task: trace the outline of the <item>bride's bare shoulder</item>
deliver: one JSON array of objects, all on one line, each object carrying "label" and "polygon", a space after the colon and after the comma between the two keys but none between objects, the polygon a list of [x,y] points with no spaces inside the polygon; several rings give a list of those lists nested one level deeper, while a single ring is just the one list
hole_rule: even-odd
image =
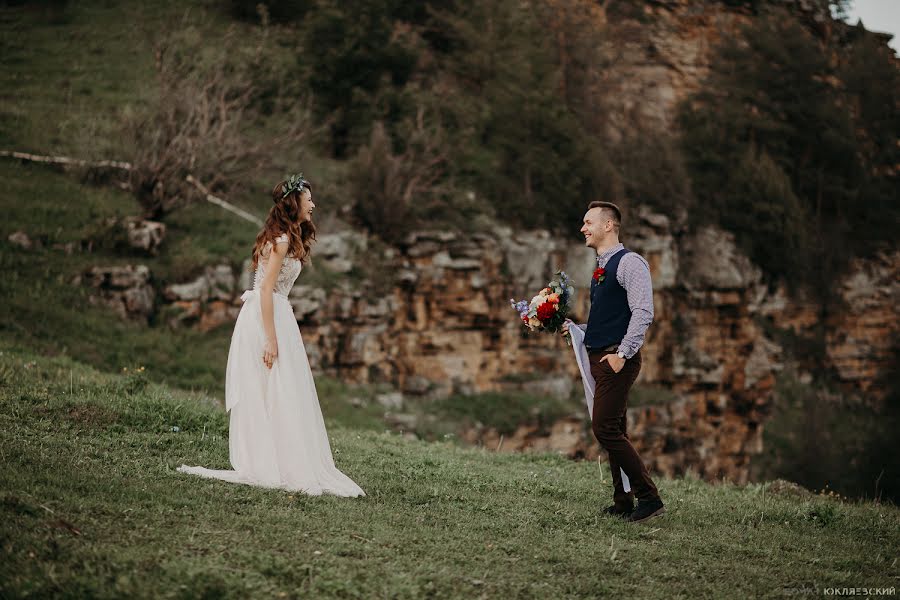
[{"label": "bride's bare shoulder", "polygon": [[275,236],[274,240],[267,240],[261,247],[259,251],[259,256],[267,259],[274,249],[278,253],[283,254],[286,249],[285,245],[289,243],[289,238],[286,233],[282,233]]}]

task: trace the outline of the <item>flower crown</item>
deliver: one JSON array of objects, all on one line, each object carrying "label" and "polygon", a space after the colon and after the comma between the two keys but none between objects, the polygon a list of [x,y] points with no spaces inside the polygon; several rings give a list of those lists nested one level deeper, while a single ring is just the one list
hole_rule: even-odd
[{"label": "flower crown", "polygon": [[282,200],[292,193],[300,191],[305,187],[311,187],[308,181],[304,179],[302,173],[292,175],[286,178],[286,182],[282,186],[282,197],[278,200]]}]

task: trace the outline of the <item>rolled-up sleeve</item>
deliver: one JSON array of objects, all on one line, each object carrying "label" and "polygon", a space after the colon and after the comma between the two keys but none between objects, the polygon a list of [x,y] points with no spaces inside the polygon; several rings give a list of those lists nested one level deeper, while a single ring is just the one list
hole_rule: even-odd
[{"label": "rolled-up sleeve", "polygon": [[631,311],[631,317],[625,335],[619,345],[619,349],[625,354],[626,358],[630,358],[636,354],[643,344],[646,332],[653,320],[654,316],[653,295],[650,268],[645,259],[636,253],[631,252],[622,257],[617,272],[617,280],[626,289],[628,305]]}]

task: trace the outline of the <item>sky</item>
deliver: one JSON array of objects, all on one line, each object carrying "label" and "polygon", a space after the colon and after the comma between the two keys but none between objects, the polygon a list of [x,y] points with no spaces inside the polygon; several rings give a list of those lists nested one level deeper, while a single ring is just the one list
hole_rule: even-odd
[{"label": "sky", "polygon": [[852,24],[856,24],[857,20],[861,18],[866,29],[871,31],[886,32],[895,35],[890,44],[896,53],[900,53],[900,0],[851,0],[847,21]]}]

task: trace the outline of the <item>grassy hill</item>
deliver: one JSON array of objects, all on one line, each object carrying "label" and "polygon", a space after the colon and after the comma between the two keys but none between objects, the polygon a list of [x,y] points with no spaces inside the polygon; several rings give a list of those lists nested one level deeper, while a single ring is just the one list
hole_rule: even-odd
[{"label": "grassy hill", "polygon": [[[103,370],[145,365],[152,379],[183,388],[220,393],[230,327],[203,334],[122,322],[107,311],[88,304],[88,290],[70,283],[89,267],[140,263],[149,266],[156,286],[188,280],[208,265],[224,261],[236,266],[248,256],[257,227],[207,203],[191,204],[166,218],[167,235],[159,257],[128,256],[99,244],[89,252],[66,253],[51,246],[102,238],[105,219],[142,214],[135,196],[112,185],[98,185],[82,178],[79,172],[62,173],[55,169],[1,158],[0,163],[0,265],[6,275],[0,279],[0,339],[42,354],[69,355]],[[243,41],[259,38],[258,28],[232,20],[228,12],[207,3],[154,2],[150,3],[56,3],[0,7],[0,148],[91,159],[132,159],[122,120],[151,103],[155,89],[153,41],[171,28],[184,27],[186,38],[217,40],[232,26]],[[263,196],[237,196],[228,199],[262,217],[269,201]],[[43,247],[25,251],[6,241],[10,233],[21,230]],[[327,160],[311,155],[302,164],[327,180],[330,167]],[[275,164],[261,174],[258,189],[264,189],[285,165]],[[264,43],[276,46],[292,33],[274,28]],[[289,54],[272,51],[273,60],[290,59]],[[337,210],[324,201],[323,212]]]},{"label": "grassy hill", "polygon": [[669,513],[647,524],[636,526],[596,514],[609,500],[609,468],[549,455],[501,455],[444,444],[409,441],[393,434],[329,427],[337,464],[369,493],[361,499],[316,498],[217,482],[181,475],[174,470],[181,462],[227,467],[227,418],[209,398],[148,382],[143,371],[106,375],[66,357],[46,358],[1,344],[0,353],[0,597],[400,597],[598,597],[628,594],[646,598],[713,597],[775,597],[820,592],[830,586],[890,587],[898,584],[900,508],[818,495],[780,495],[769,485],[708,484],[690,477],[657,482]]},{"label": "grassy hill", "polygon": [[[627,593],[649,598],[787,596],[827,586],[896,586],[900,509],[820,495],[783,496],[770,485],[711,485],[692,478],[658,481],[669,514],[643,528],[597,515],[609,502],[609,468],[548,455],[500,455],[444,443],[425,444],[384,432],[381,408],[349,399],[373,394],[323,378],[317,381],[338,464],[370,493],[364,499],[311,498],[190,478],[173,471],[181,462],[227,467],[227,419],[214,397],[221,392],[230,327],[207,333],[130,324],[87,302],[88,291],[70,281],[90,266],[141,262],[149,266],[157,282],[184,281],[203,266],[222,259],[235,264],[245,257],[254,228],[207,204],[192,205],[167,217],[167,238],[159,257],[123,256],[99,246],[90,253],[68,254],[50,247],[89,238],[107,217],[137,214],[140,209],[131,194],[42,167],[1,160],[0,165],[0,299],[0,597],[455,597],[592,597]],[[0,8],[0,148],[90,158],[128,158],[121,119],[152,100],[153,58],[146,32],[128,24],[191,22],[195,34],[213,39],[232,26],[244,37],[260,34],[257,27],[235,21],[213,3],[46,3]],[[311,154],[302,163],[331,194],[323,209],[335,210],[343,192],[344,162]],[[272,57],[293,62],[293,29],[273,27],[266,44],[289,49]],[[24,251],[8,242],[7,235],[21,229],[44,246]],[[266,199],[237,196],[228,199],[260,215]],[[260,189],[272,174],[260,172]]]}]

